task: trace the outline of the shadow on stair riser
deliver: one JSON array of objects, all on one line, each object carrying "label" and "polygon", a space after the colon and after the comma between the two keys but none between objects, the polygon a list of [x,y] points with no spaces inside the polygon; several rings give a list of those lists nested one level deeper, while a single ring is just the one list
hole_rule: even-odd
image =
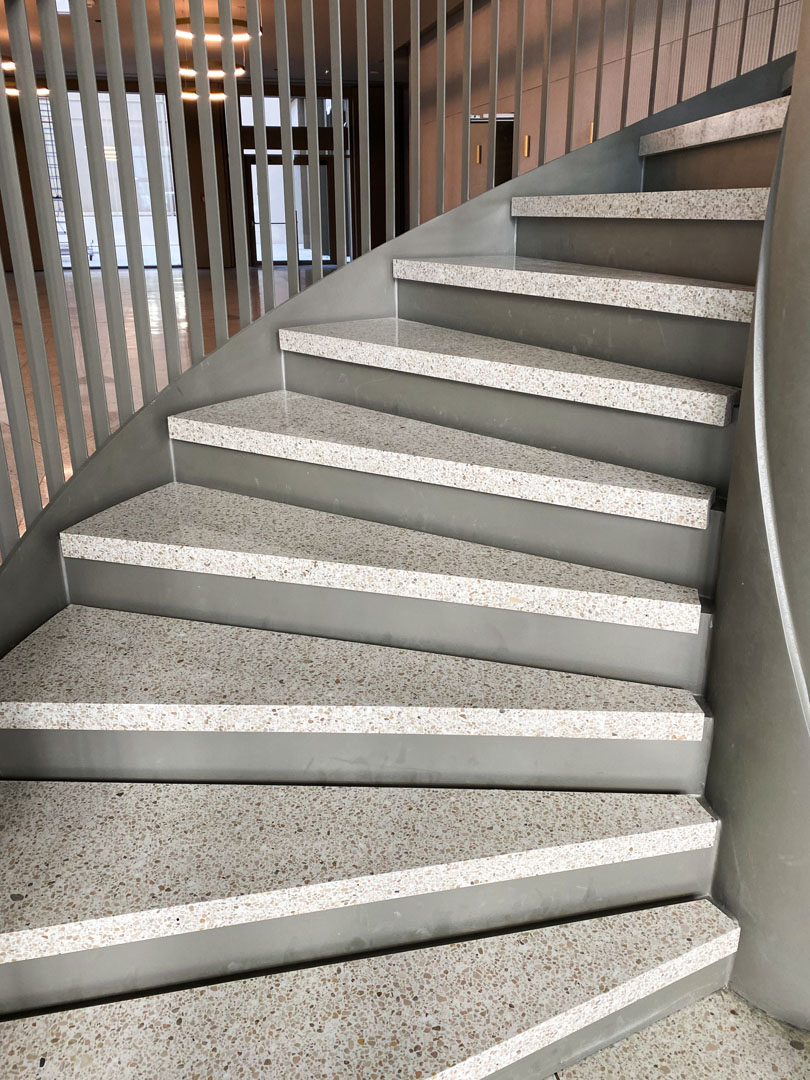
[{"label": "shadow on stair riser", "polygon": [[704,596],[712,596],[724,513],[710,510],[708,529],[697,529],[435,485],[414,481],[176,441],[173,445],[178,481],[375,521],[461,539],[694,587]]},{"label": "shadow on stair riser", "polygon": [[709,189],[736,187],[769,187],[772,180],[780,137],[778,130],[737,140],[691,147],[646,157],[644,163],[643,189],[647,191]]},{"label": "shadow on stair riser", "polygon": [[704,895],[709,891],[714,861],[714,849],[702,850],[466,888],[288,917],[15,963],[0,966],[0,1013],[16,1013],[173,985],[179,985],[409,945],[424,945],[472,934],[539,923],[635,905]]},{"label": "shadow on stair riser", "polygon": [[298,354],[285,354],[286,389],[529,445],[714,486],[721,495],[726,495],[736,426],[719,427],[519,393]]},{"label": "shadow on stair riser", "polygon": [[327,734],[140,731],[0,731],[0,775],[1,779],[104,780],[167,782],[243,782],[247,783],[505,787],[540,789],[671,792],[697,794],[702,792],[710,745],[711,721],[707,722],[703,741],[546,738],[431,735]]},{"label": "shadow on stair riser", "polygon": [[412,598],[84,560],[64,560],[71,603],[336,638],[467,656],[678,687],[702,694],[705,679],[711,616],[703,612],[697,635]]}]

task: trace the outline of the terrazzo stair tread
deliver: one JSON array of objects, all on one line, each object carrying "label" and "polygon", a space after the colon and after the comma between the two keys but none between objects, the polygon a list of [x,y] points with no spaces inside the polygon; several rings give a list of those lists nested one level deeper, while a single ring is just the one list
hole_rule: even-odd
[{"label": "terrazzo stair tread", "polygon": [[693,695],[683,690],[369,644],[71,605],[58,613],[0,661],[0,728],[153,731],[283,731],[398,734],[454,734],[699,741],[703,736],[705,716]]},{"label": "terrazzo stair tread", "polygon": [[774,99],[647,134],[641,137],[638,154],[642,157],[714,143],[734,140],[780,130],[783,126],[790,101],[790,95]]},{"label": "terrazzo stair tread", "polygon": [[769,193],[769,188],[734,188],[592,194],[520,196],[512,198],[512,215],[516,217],[611,218],[661,220],[764,221]]},{"label": "terrazzo stair tread", "polygon": [[607,1018],[620,1019],[621,1011],[700,972],[708,972],[735,954],[739,932],[736,924],[705,899],[512,933],[279,973],[16,1020],[3,1025],[6,1058],[13,1075],[35,1063],[43,1080],[105,1080],[125,1062],[128,1077],[144,1080],[163,1074],[168,1060],[189,1075],[231,1075],[235,1061],[240,1075],[262,1075],[274,1080],[309,1080],[314,1076],[374,1080],[389,1077],[411,1080],[432,1076],[448,1080],[480,1080],[545,1049],[558,1065],[567,1064],[565,1038]]},{"label": "terrazzo stair tread", "polygon": [[5,852],[0,907],[0,964],[407,897],[713,848],[718,824],[693,796],[675,795],[456,788],[339,787],[268,785],[74,783],[13,781],[0,783]]},{"label": "terrazzo stair tread", "polygon": [[706,528],[714,490],[699,484],[565,454],[313,396],[282,390],[214,404],[169,418],[169,433],[174,439],[239,451],[409,480],[695,528]]},{"label": "terrazzo stair tread", "polygon": [[702,602],[694,589],[378,523],[213,489],[174,483],[155,489],[95,515],[61,534],[63,557],[323,587],[450,602],[699,634]]},{"label": "terrazzo stair tread", "polygon": [[319,357],[563,400],[719,426],[728,424],[740,391],[735,387],[691,378],[407,320],[391,317],[283,328],[278,332],[281,349]]},{"label": "terrazzo stair tread", "polygon": [[507,255],[491,256],[426,257],[393,260],[395,279],[610,306],[735,322],[749,322],[753,311],[753,287],[633,270]]}]

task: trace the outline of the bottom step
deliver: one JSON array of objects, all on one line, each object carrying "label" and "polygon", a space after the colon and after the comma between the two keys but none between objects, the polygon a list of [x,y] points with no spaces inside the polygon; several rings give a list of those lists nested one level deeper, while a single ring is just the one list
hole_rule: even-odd
[{"label": "bottom step", "polygon": [[276,1080],[309,1080],[314,1077],[418,1080],[434,1075],[446,1080],[478,1080],[492,1075],[544,1078],[583,1055],[726,984],[739,929],[707,899],[430,948],[396,953],[18,1020],[0,1026],[9,1077],[33,1071],[43,1080],[103,1080],[122,1074],[134,1080],[163,1076],[259,1076]]}]

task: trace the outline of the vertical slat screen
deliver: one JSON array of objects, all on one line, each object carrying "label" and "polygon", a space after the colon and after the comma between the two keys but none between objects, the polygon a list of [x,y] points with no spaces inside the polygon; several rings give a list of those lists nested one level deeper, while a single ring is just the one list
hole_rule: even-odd
[{"label": "vertical slat screen", "polygon": [[291,113],[289,47],[286,4],[286,0],[274,0],[281,131],[283,187],[284,191],[286,248],[289,297],[296,295],[299,290],[298,238],[294,196],[294,170]]},{"label": "vertical slat screen", "polygon": [[691,18],[692,0],[685,0],[684,12],[682,28],[681,51],[679,62],[679,69],[677,95],[676,99],[679,104],[683,99],[684,84],[687,60],[688,56],[689,34],[691,22]]},{"label": "vertical slat screen", "polygon": [[0,75],[0,190],[11,254],[15,285],[34,399],[38,438],[40,443],[49,495],[53,496],[65,479],[54,401],[28,233],[7,97],[5,93],[5,78]]},{"label": "vertical slat screen", "polygon": [[553,27],[553,0],[545,0],[545,25],[543,39],[543,83],[538,141],[538,165],[542,165],[546,159],[546,142],[551,81],[551,58]]},{"label": "vertical slat screen", "polygon": [[742,69],[746,42],[747,38],[747,29],[750,5],[750,0],[744,0],[741,19],[740,34],[738,52],[736,67],[736,76],[738,77],[742,73]]},{"label": "vertical slat screen", "polygon": [[409,222],[412,229],[420,224],[421,184],[421,23],[420,0],[410,0],[410,44],[409,67],[409,185],[410,205]]},{"label": "vertical slat screen", "polygon": [[87,149],[88,168],[97,236],[105,310],[117,404],[119,424],[127,420],[134,412],[130,367],[118,270],[107,169],[95,71],[95,62],[90,35],[86,4],[71,4],[71,18],[83,125]]},{"label": "vertical slat screen", "polygon": [[462,81],[461,126],[462,141],[461,148],[461,202],[467,202],[470,194],[470,158],[471,128],[470,124],[471,104],[472,44],[472,0],[464,0],[462,31],[463,35],[462,54]]},{"label": "vertical slat screen", "polygon": [[155,398],[157,388],[146,287],[143,255],[125,83],[120,45],[120,33],[116,3],[107,3],[100,7],[114,143],[114,150],[121,202],[134,330],[143,404]]},{"label": "vertical slat screen", "polygon": [[487,165],[487,188],[494,187],[495,177],[497,132],[499,43],[500,0],[490,0],[490,47],[489,70],[489,107],[488,130]]},{"label": "vertical slat screen", "polygon": [[721,2],[721,0],[715,0],[713,13],[707,70],[706,87],[707,90],[712,87],[715,64],[718,29],[718,24]]},{"label": "vertical slat screen", "polygon": [[606,26],[607,0],[600,0],[600,8],[599,31],[597,49],[594,98],[593,123],[592,136],[594,141],[599,138],[601,118],[601,109],[605,40]]},{"label": "vertical slat screen", "polygon": [[5,558],[19,538],[13,494],[10,478],[10,471],[2,438],[0,440],[0,558]]},{"label": "vertical slat screen", "polygon": [[522,120],[523,80],[525,37],[525,0],[517,0],[516,46],[515,51],[514,106],[512,170],[513,177],[518,176],[520,169]]},{"label": "vertical slat screen", "polygon": [[252,320],[248,255],[246,210],[238,92],[235,71],[236,64],[233,39],[233,24],[230,0],[219,0],[219,26],[222,39],[222,55],[226,140],[231,208],[240,328],[246,327]]},{"label": "vertical slat screen", "polygon": [[385,134],[386,241],[393,239],[396,232],[396,173],[395,150],[394,85],[394,49],[393,0],[382,0],[383,6],[384,90]]},{"label": "vertical slat screen", "polygon": [[569,58],[567,96],[567,108],[565,138],[565,153],[570,152],[572,147],[574,111],[576,80],[576,67],[579,37],[579,0],[573,0],[571,20],[571,36],[569,44]]},{"label": "vertical slat screen", "polygon": [[627,0],[626,31],[623,78],[620,120],[620,129],[626,126],[632,62],[632,52],[635,24],[635,0]]},{"label": "vertical slat screen", "polygon": [[96,450],[110,434],[109,416],[94,299],[87,254],[87,243],[64,67],[56,9],[55,0],[38,0],[37,5],[46,78],[49,89],[49,107],[59,174],[59,180],[69,252],[79,331]]},{"label": "vertical slat screen", "polygon": [[210,97],[203,0],[190,0],[189,6],[191,31],[193,35],[192,50],[194,64],[198,119],[210,276],[216,345],[221,347],[229,338],[219,202],[219,193],[212,110]]},{"label": "vertical slat screen", "polygon": [[767,55],[767,62],[770,62],[773,58],[781,4],[781,0],[775,0],[772,16]]},{"label": "vertical slat screen", "polygon": [[330,22],[330,63],[331,75],[333,154],[334,178],[336,263],[339,268],[347,263],[346,196],[346,169],[344,131],[342,46],[340,0],[329,0]]},{"label": "vertical slat screen", "polygon": [[23,384],[6,279],[6,269],[0,256],[0,378],[6,410],[23,513],[26,524],[30,525],[42,507],[37,466]]},{"label": "vertical slat screen", "polygon": [[268,173],[267,128],[265,113],[265,98],[263,64],[261,45],[261,20],[258,0],[246,0],[247,18],[247,30],[250,36],[249,51],[250,75],[257,185],[257,199],[259,211],[259,231],[261,246],[262,286],[264,311],[271,311],[275,305],[274,258],[272,231],[272,219]]},{"label": "vertical slat screen", "polygon": [[360,243],[360,254],[367,252],[371,245],[370,198],[369,110],[368,91],[369,66],[368,61],[367,0],[356,0],[356,17],[358,84],[358,141],[359,181]]},{"label": "vertical slat screen", "polygon": [[16,65],[15,71],[27,164],[44,272],[55,354],[57,362],[70,459],[74,471],[86,460],[88,454],[74,345],[66,294],[53,200],[48,169],[40,108],[33,65],[25,6],[20,2],[7,5],[6,11],[12,52]]},{"label": "vertical slat screen", "polygon": [[436,157],[435,172],[436,214],[440,215],[444,212],[445,200],[445,164],[446,142],[446,95],[447,13],[446,0],[437,0],[436,9]]},{"label": "vertical slat screen", "polygon": [[302,0],[302,26],[305,84],[305,95],[309,199],[310,243],[312,254],[312,270],[313,282],[323,278],[323,252],[320,191],[320,155],[318,125],[314,25],[313,0]]},{"label": "vertical slat screen", "polygon": [[204,356],[204,347],[196,245],[193,216],[188,157],[181,83],[179,73],[179,55],[175,31],[175,10],[173,0],[160,0],[160,11],[165,71],[167,111],[171,138],[175,193],[182,264],[183,286],[190,357],[193,364],[199,362]]},{"label": "vertical slat screen", "polygon": [[655,110],[655,104],[658,76],[659,53],[662,29],[663,15],[663,0],[657,0],[656,17],[654,33],[654,40],[650,81],[650,88],[648,106],[648,115],[651,115]]},{"label": "vertical slat screen", "polygon": [[168,381],[173,382],[181,374],[181,366],[177,312],[170,248],[170,237],[165,197],[163,169],[160,153],[159,125],[145,0],[131,0],[130,6],[143,130],[152,226],[154,236],[161,312],[162,336]]}]

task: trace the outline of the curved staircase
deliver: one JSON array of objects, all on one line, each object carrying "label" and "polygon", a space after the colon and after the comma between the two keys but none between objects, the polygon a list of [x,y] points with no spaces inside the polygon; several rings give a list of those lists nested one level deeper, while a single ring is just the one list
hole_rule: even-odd
[{"label": "curved staircase", "polygon": [[[709,899],[718,824],[701,798],[712,728],[702,695],[711,635],[711,604],[766,188],[738,188],[717,168],[704,189],[678,189],[677,179],[706,145],[747,137],[752,151],[785,114],[781,103],[648,137],[659,184],[673,155],[671,190],[515,198],[516,245],[513,256],[394,258],[398,316],[283,328],[285,390],[207,405],[169,418],[175,480],[74,524],[60,539],[71,604],[0,661],[3,829],[7,836],[0,942],[0,1007],[17,1018],[2,1027],[13,1077],[31,1061],[41,1077],[229,1076],[403,1078],[544,1077],[727,984],[739,930]],[[125,995],[87,1009],[64,1007]]]}]

